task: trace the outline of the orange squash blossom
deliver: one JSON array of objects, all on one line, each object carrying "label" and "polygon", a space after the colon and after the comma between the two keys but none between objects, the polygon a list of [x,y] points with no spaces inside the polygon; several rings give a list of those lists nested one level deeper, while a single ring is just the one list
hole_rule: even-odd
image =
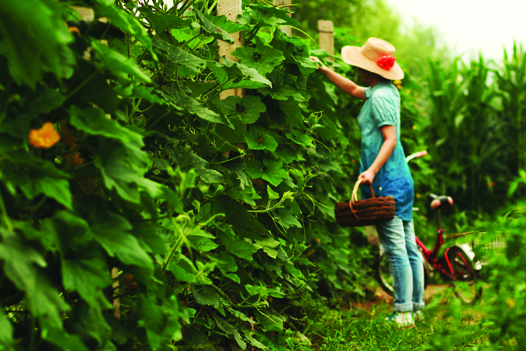
[{"label": "orange squash blossom", "polygon": [[60,135],[55,129],[52,123],[47,122],[39,129],[31,129],[29,136],[29,141],[34,147],[41,148],[49,148],[53,146],[60,141]]}]

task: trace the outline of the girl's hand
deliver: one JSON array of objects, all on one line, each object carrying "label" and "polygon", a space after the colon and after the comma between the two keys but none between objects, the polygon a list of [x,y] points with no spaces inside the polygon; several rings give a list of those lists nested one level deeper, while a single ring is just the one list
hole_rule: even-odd
[{"label": "girl's hand", "polygon": [[358,179],[363,179],[362,184],[369,185],[367,184],[372,184],[374,180],[375,174],[372,170],[369,169],[359,175]]},{"label": "girl's hand", "polygon": [[318,70],[322,70],[326,67],[325,66],[321,61],[320,59],[314,56],[310,56],[310,59],[317,63],[318,69]]}]

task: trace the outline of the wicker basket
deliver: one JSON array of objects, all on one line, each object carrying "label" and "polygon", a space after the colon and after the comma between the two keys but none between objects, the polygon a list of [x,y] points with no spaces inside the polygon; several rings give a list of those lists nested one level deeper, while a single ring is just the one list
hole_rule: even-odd
[{"label": "wicker basket", "polygon": [[363,179],[359,179],[355,184],[350,202],[338,202],[335,206],[335,215],[338,225],[345,227],[350,227],[374,225],[388,221],[394,218],[395,212],[395,201],[393,196],[379,197],[375,197],[374,192],[371,185],[369,184],[372,196],[370,199],[362,200],[357,201],[357,190]]}]

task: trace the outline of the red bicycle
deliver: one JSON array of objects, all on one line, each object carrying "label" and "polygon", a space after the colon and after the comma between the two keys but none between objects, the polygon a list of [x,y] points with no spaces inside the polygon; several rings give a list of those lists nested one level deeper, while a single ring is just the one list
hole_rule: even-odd
[{"label": "red bicycle", "polygon": [[[433,248],[429,249],[416,237],[416,242],[421,254],[424,267],[425,281],[425,286],[427,286],[429,279],[437,272],[444,279],[449,282],[453,292],[459,299],[468,304],[473,304],[479,299],[482,293],[482,288],[476,283],[482,266],[479,262],[475,261],[475,255],[470,245],[466,243],[454,243],[451,245],[445,245],[446,241],[471,234],[479,233],[481,232],[469,232],[451,235],[445,237],[446,232],[442,227],[440,211],[453,205],[453,199],[445,195],[441,196],[433,195],[429,195],[430,208],[436,212],[437,218],[437,236]],[[384,291],[393,296],[393,289],[392,278],[389,272],[389,266],[380,244],[380,251],[375,268],[375,273],[376,279]],[[407,161],[427,155],[427,151],[422,151],[411,155],[406,158]]]}]

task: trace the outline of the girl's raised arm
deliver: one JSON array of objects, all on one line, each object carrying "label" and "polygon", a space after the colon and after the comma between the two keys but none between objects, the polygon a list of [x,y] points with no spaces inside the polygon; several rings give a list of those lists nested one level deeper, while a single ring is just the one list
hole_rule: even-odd
[{"label": "girl's raised arm", "polygon": [[354,97],[362,100],[366,100],[365,93],[366,88],[358,85],[349,79],[335,72],[329,68],[324,65],[317,57],[311,56],[310,58],[314,61],[318,63],[318,70],[326,76],[330,80],[339,88],[346,93]]}]

